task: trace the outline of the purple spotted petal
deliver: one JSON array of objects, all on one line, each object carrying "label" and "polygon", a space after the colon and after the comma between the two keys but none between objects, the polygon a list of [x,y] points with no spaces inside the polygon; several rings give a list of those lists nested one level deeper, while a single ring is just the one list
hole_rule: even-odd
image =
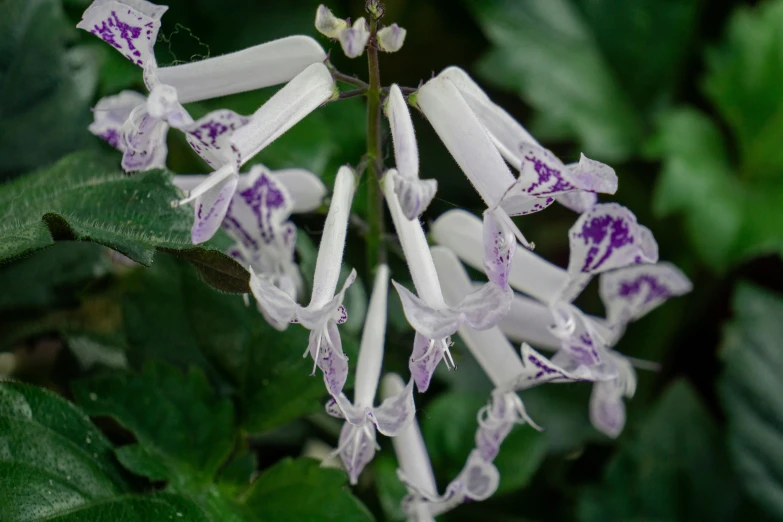
[{"label": "purple spotted petal", "polygon": [[606,308],[609,324],[623,324],[640,318],[670,298],[683,295],[691,291],[692,285],[688,278],[672,264],[662,262],[655,264],[643,264],[620,269],[603,274],[600,279],[600,294]]},{"label": "purple spotted petal", "polygon": [[401,392],[384,400],[380,406],[370,409],[368,416],[382,434],[392,437],[397,435],[412,422],[415,414],[415,406],[413,396],[413,380],[411,380]]},{"label": "purple spotted petal", "polygon": [[190,115],[179,102],[177,92],[175,88],[168,85],[158,84],[153,87],[147,100],[147,109],[150,115],[156,118],[164,120],[172,127],[177,129],[181,129],[194,123]]},{"label": "purple spotted petal", "polygon": [[231,147],[229,140],[234,131],[249,123],[249,118],[238,114],[230,110],[223,109],[212,112],[181,129],[186,133],[187,142],[196,153],[210,166],[217,168],[227,163],[239,161]]},{"label": "purple spotted petal", "polygon": [[567,352],[574,361],[579,365],[590,367],[600,364],[602,360],[602,354],[605,350],[603,344],[589,324],[587,319],[579,309],[571,305],[558,304],[552,307],[551,311],[555,321],[552,327],[552,333],[561,340],[562,349]]},{"label": "purple spotted petal", "polygon": [[156,64],[153,49],[160,27],[160,17],[167,10],[167,6],[158,6],[142,0],[134,0],[114,1],[96,0],[85,12],[77,27],[87,31],[97,36],[109,44],[135,64],[141,67],[150,64]]},{"label": "purple spotted petal", "polygon": [[526,215],[538,212],[547,208],[555,201],[555,196],[539,197],[531,196],[525,192],[520,184],[515,184],[508,190],[501,203],[501,207],[507,212],[509,216],[519,216]]},{"label": "purple spotted petal", "polygon": [[492,463],[484,460],[478,451],[474,450],[470,455],[462,471],[455,480],[462,484],[465,498],[474,501],[482,501],[488,499],[498,488],[500,476],[498,471]]},{"label": "purple spotted petal", "polygon": [[193,244],[199,244],[211,239],[220,227],[226,214],[238,182],[238,176],[233,174],[217,185],[195,200],[195,217],[194,224],[191,231]]},{"label": "purple spotted petal", "polygon": [[523,343],[520,356],[525,370],[510,382],[499,387],[504,390],[513,391],[519,391],[547,383],[557,383],[594,380],[595,375],[586,367],[580,364],[571,370],[564,368],[532,349],[527,343]]},{"label": "purple spotted petal", "polygon": [[617,191],[618,185],[618,179],[614,169],[607,165],[597,161],[589,159],[583,154],[581,154],[580,161],[575,164],[566,165],[566,176],[577,189],[587,192],[613,194]]},{"label": "purple spotted petal", "polygon": [[325,405],[325,410],[327,414],[333,417],[344,420],[345,416],[337,401],[331,396]]},{"label": "purple spotted petal", "polygon": [[496,218],[493,212],[485,211],[483,221],[483,233],[484,251],[483,262],[486,273],[490,281],[502,288],[506,288],[508,284],[508,277],[511,263],[517,246],[517,242],[513,231],[502,221]]},{"label": "purple spotted petal", "polygon": [[276,323],[287,324],[295,320],[298,306],[291,296],[281,289],[274,285],[272,281],[262,275],[257,275],[255,271],[251,271],[250,286],[251,290],[259,305]]},{"label": "purple spotted petal", "polygon": [[517,183],[520,191],[530,196],[538,197],[555,195],[575,190],[576,186],[572,184],[565,166],[551,151],[524,141],[520,146],[521,168]]},{"label": "purple spotted petal", "polygon": [[90,132],[108,143],[113,147],[124,153],[125,147],[121,135],[123,127],[134,109],[146,103],[146,97],[138,92],[127,90],[115,95],[102,98],[93,109],[93,122],[89,127]]},{"label": "purple spotted petal", "polygon": [[367,409],[354,406],[342,392],[338,395],[330,398],[326,405],[326,411],[332,416],[346,420],[347,422],[356,426],[361,426],[366,423],[368,415]]},{"label": "purple spotted petal", "polygon": [[374,458],[376,443],[376,435],[375,428],[370,422],[362,426],[355,426],[349,423],[345,423],[341,431],[339,440],[340,456],[347,472],[352,485],[356,484],[359,476],[364,468]]},{"label": "purple spotted petal", "polygon": [[328,322],[333,323],[344,323],[347,318],[347,314],[345,309],[342,305],[346,291],[356,279],[356,272],[354,268],[344,283],[341,291],[322,307],[317,307],[309,306],[305,308],[301,307],[297,310],[297,318],[302,325],[312,330],[322,327]]},{"label": "purple spotted petal", "polygon": [[166,137],[168,130],[168,125],[163,121],[150,116],[143,108],[138,108],[126,123],[121,132],[120,137],[121,142],[119,148],[123,150],[122,168],[127,172],[145,171],[157,168],[165,168],[167,153]]},{"label": "purple spotted petal", "polygon": [[430,384],[432,376],[437,366],[443,357],[443,351],[438,343],[445,343],[443,339],[433,342],[432,348],[430,339],[416,332],[411,358],[409,362],[409,369],[418,389],[420,393],[426,392]]},{"label": "purple spotted petal", "polygon": [[340,335],[337,327],[334,323],[330,323],[322,330],[314,330],[310,332],[308,349],[311,356],[322,371],[327,390],[332,396],[337,396],[341,393],[348,376],[348,362],[343,353]]},{"label": "purple spotted petal", "polygon": [[475,436],[476,447],[484,461],[491,462],[497,455],[501,445],[512,429],[518,419],[515,406],[514,392],[494,394]]},{"label": "purple spotted petal", "polygon": [[555,200],[560,204],[573,211],[581,214],[590,210],[597,204],[598,198],[597,194],[592,192],[578,191],[574,191],[556,196]]},{"label": "purple spotted petal", "polygon": [[626,208],[614,203],[598,204],[589,211],[581,215],[569,232],[570,254],[568,273],[575,278],[584,275],[594,274],[634,264],[656,262],[658,257],[658,247],[649,230],[638,224],[635,216]]}]

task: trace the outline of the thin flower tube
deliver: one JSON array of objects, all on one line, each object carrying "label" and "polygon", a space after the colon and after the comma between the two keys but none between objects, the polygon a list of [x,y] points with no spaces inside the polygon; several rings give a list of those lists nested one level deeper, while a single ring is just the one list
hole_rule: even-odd
[{"label": "thin flower tube", "polygon": [[405,216],[409,219],[418,218],[427,208],[431,202],[437,190],[437,181],[433,179],[423,181],[419,177],[419,157],[414,128],[408,108],[401,91],[397,84],[392,84],[385,106],[385,112],[389,121],[393,142],[396,166],[395,189]]},{"label": "thin flower tube", "polygon": [[449,351],[450,337],[464,323],[478,329],[485,329],[495,325],[508,310],[512,296],[505,272],[516,248],[516,244],[511,233],[500,226],[491,211],[485,214],[486,233],[484,249],[490,280],[478,290],[465,297],[463,301],[453,306],[448,306],[443,299],[441,287],[423,230],[418,220],[410,220],[404,215],[395,191],[392,173],[384,179],[384,192],[398,236],[401,242],[412,279],[418,296],[393,281],[402,302],[406,318],[416,331],[413,351],[409,366],[420,393],[428,388],[434,370],[445,354],[447,366],[455,367]]},{"label": "thin flower tube", "polygon": [[351,484],[356,484],[359,476],[364,468],[373,458],[377,447],[376,430],[389,437],[397,436],[413,419],[415,412],[412,379],[398,394],[387,397],[377,408],[373,406],[381,372],[386,328],[388,286],[389,282],[389,268],[385,265],[380,265],[377,270],[373,290],[365,323],[357,362],[354,399],[352,404],[343,392],[327,402],[327,413],[346,420],[341,432],[338,447],[334,453],[339,454],[349,476]]},{"label": "thin flower tube", "polygon": [[494,103],[472,78],[461,68],[452,66],[444,70],[437,76],[451,80],[489,134],[504,159],[520,173],[517,183],[504,197],[504,206],[513,216],[545,209],[554,199],[571,209],[580,213],[589,210],[597,201],[596,192],[615,194],[617,187],[617,177],[611,167],[589,159],[583,155],[577,164],[566,165],[550,152],[542,147],[531,134],[501,107]]},{"label": "thin flower tube", "polygon": [[[480,501],[489,498],[497,489],[499,482],[499,473],[493,464],[482,459],[475,449],[470,455],[464,468],[447,487],[444,495],[438,495],[437,487],[426,447],[418,424],[414,418],[392,441],[399,464],[398,477],[408,490],[408,495],[402,500],[402,508],[410,522],[434,522],[434,517],[444,513],[467,501]],[[382,395],[387,398],[396,396],[403,392],[405,384],[397,374],[389,374],[384,377],[381,388]]]},{"label": "thin flower tube", "polygon": [[275,286],[272,281],[251,271],[250,287],[259,304],[272,319],[280,323],[296,322],[310,330],[309,344],[304,356],[310,355],[314,362],[313,374],[316,366],[322,369],[327,389],[332,396],[339,396],[347,378],[348,370],[347,358],[343,352],[337,325],[345,322],[348,314],[342,304],[346,290],[356,278],[356,271],[352,271],[339,293],[335,293],[341,268],[350,210],[355,188],[355,173],[350,167],[344,166],[339,169],[336,179],[332,198],[317,256],[313,287],[310,303],[305,307],[298,304],[289,294]]}]

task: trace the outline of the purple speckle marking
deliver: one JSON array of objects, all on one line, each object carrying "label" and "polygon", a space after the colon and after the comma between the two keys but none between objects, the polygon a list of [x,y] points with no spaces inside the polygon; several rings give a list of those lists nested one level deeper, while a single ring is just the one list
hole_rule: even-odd
[{"label": "purple speckle marking", "polygon": [[646,274],[640,276],[634,280],[621,282],[618,291],[618,296],[630,301],[635,297],[641,294],[644,288],[648,288],[643,304],[648,304],[656,300],[666,300],[674,296],[669,287],[662,283],[656,278],[650,275]]},{"label": "purple speckle marking", "polygon": [[[584,240],[585,245],[593,245],[588,250],[584,264],[580,270],[584,273],[588,273],[599,269],[615,250],[627,245],[633,244],[635,238],[631,234],[628,222],[621,217],[615,218],[609,215],[594,217],[582,227],[582,232],[576,235]],[[596,259],[600,252],[600,245],[609,235],[609,241],[602,256]]]},{"label": "purple speckle marking", "polygon": [[[134,43],[141,36],[142,30],[142,26],[135,26],[121,20],[116,11],[112,11],[110,17],[106,20],[102,21],[100,25],[96,24],[90,32],[94,34],[120,51],[130,60],[140,66],[142,66],[143,62],[141,53]],[[146,32],[148,41],[151,40],[151,30]],[[134,10],[128,9],[127,14],[133,16]],[[125,41],[125,47],[116,39],[118,38]],[[145,27],[153,27],[153,22],[148,22]],[[137,17],[138,21],[143,22],[144,17]]]},{"label": "purple speckle marking", "polygon": [[[530,195],[541,196],[574,190],[574,186],[563,178],[561,170],[549,166],[544,159],[539,158],[534,151],[528,151],[523,160],[531,163],[538,177],[537,181],[531,183],[527,190]],[[549,187],[543,185],[552,183]]]}]

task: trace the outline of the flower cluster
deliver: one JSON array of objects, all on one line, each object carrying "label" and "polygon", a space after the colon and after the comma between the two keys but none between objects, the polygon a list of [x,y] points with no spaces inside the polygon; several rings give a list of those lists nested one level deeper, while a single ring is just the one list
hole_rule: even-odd
[{"label": "flower cluster", "polygon": [[[345,421],[337,450],[353,484],[377,450],[376,431],[392,438],[400,463],[399,477],[410,492],[402,505],[410,520],[427,520],[467,500],[485,500],[498,488],[499,474],[493,463],[502,443],[516,423],[536,427],[517,392],[545,383],[588,381],[594,383],[589,415],[596,428],[615,438],[625,425],[624,397],[632,396],[635,386],[634,362],[613,349],[626,326],[668,299],[690,291],[690,281],[672,265],[658,262],[657,242],[628,209],[614,203],[598,203],[597,193],[614,194],[619,183],[613,168],[583,156],[568,165],[540,145],[518,122],[492,101],[464,70],[451,66],[416,89],[351,79],[334,70],[320,44],[306,36],[292,36],[233,53],[182,65],[158,67],[153,48],[165,8],[143,0],[94,0],[78,26],[106,41],[143,70],[148,95],[127,91],[98,101],[90,130],[123,153],[122,167],[129,172],[165,167],[167,129],[184,132],[187,142],[213,172],[206,176],[177,176],[173,182],[188,195],[173,205],[194,204],[193,244],[207,241],[222,227],[235,241],[229,253],[250,269],[250,289],[265,320],[280,330],[295,322],[311,332],[305,352],[321,372],[330,397],[326,412]],[[343,297],[357,275],[353,270],[337,291],[359,170],[344,165],[337,173],[319,248],[309,304],[301,304],[305,285],[295,259],[296,228],[290,220],[291,213],[310,212],[322,206],[327,190],[316,174],[296,169],[273,172],[258,164],[242,175],[239,170],[259,152],[321,105],[340,99],[337,80],[360,87],[349,95],[367,95],[369,110],[386,115],[393,145],[394,168],[371,168],[389,210],[414,288],[392,281],[415,335],[409,362],[410,380],[389,374],[383,380],[383,403],[374,406],[382,369],[390,272],[386,265],[368,267],[376,276],[355,370],[353,402],[343,391],[351,367],[342,346],[339,327],[347,318]],[[414,388],[426,393],[439,362],[455,369],[450,349],[454,335],[459,335],[496,387],[478,415],[475,447],[462,471],[439,496],[415,415]],[[442,214],[431,226],[432,248],[419,219],[436,195],[438,181],[420,178],[417,142],[409,106],[421,111],[486,205],[481,218],[461,209]],[[348,58],[369,54],[371,67],[377,67],[377,51],[397,52],[402,46],[407,32],[396,25],[378,27],[383,8],[378,1],[368,1],[369,19],[341,20],[323,5],[317,9],[315,24],[320,33],[339,42]],[[511,218],[545,210],[556,201],[579,214],[569,233],[570,258],[566,270],[539,257]],[[251,116],[219,109],[195,121],[182,104],[279,84],[285,85]],[[571,304],[596,274],[600,277],[600,294],[606,308],[606,318],[590,317]],[[462,263],[485,273],[486,281],[472,282]],[[549,360],[530,346],[557,351]],[[509,339],[523,344],[518,352]]]}]

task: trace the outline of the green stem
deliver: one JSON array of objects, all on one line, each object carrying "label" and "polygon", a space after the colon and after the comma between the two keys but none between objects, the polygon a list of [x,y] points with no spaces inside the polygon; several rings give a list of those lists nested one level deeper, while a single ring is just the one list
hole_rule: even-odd
[{"label": "green stem", "polygon": [[383,172],[381,149],[381,86],[378,59],[378,48],[376,36],[377,28],[377,18],[370,16],[370,37],[367,49],[368,55],[369,79],[367,114],[367,156],[369,160],[367,168],[368,221],[369,227],[366,243],[367,251],[366,255],[368,272],[372,274],[378,265],[386,262],[386,251],[383,239],[385,234],[384,211],[384,201],[380,183]]}]

